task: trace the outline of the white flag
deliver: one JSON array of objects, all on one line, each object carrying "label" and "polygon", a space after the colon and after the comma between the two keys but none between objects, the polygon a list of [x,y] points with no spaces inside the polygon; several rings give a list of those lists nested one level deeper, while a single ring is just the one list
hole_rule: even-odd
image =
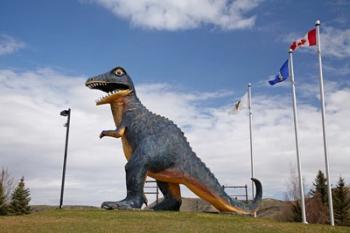
[{"label": "white flag", "polygon": [[241,100],[236,101],[230,111],[231,114],[233,114],[237,113],[243,109],[244,109],[248,107],[248,94],[247,92],[239,99]]}]

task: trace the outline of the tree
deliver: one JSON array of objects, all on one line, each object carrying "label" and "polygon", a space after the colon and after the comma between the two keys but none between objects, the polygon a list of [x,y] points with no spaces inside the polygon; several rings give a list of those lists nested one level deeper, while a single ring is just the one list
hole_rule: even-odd
[{"label": "tree", "polygon": [[291,168],[290,171],[290,177],[287,184],[287,192],[285,193],[286,205],[282,213],[281,219],[286,221],[290,221],[299,222],[302,220],[302,216],[300,192],[298,179],[298,175],[296,174],[295,169]]},{"label": "tree", "polygon": [[314,196],[316,197],[306,199],[306,214],[307,220],[309,223],[318,224],[324,224],[328,223],[329,219],[328,218],[328,209],[326,205],[324,205],[319,197],[320,196]]},{"label": "tree", "polygon": [[8,214],[8,207],[10,196],[10,194],[13,188],[13,180],[10,176],[7,170],[3,168],[1,169],[0,178],[0,215],[4,215]]},{"label": "tree", "polygon": [[7,213],[7,208],[5,196],[5,193],[2,183],[0,183],[0,215],[6,215]]},{"label": "tree", "polygon": [[350,225],[350,192],[349,187],[347,187],[346,188],[344,179],[340,176],[336,187],[333,191],[334,212],[335,223],[338,225]]},{"label": "tree", "polygon": [[308,222],[313,223],[325,224],[329,221],[327,217],[328,215],[328,211],[327,204],[328,202],[327,185],[326,179],[324,173],[320,170],[319,170],[313,183],[314,188],[310,190],[309,195],[310,197],[307,202],[307,214]]},{"label": "tree", "polygon": [[[305,198],[305,206],[307,222],[312,223],[324,224],[328,222],[328,210],[326,206],[322,201],[322,197],[327,196],[326,190],[325,179],[323,173],[319,171],[313,184],[314,186],[314,190],[311,190],[309,194]],[[281,219],[289,221],[301,222],[302,218],[300,191],[298,177],[294,170],[291,170],[290,177],[288,184],[288,190],[286,194],[286,200],[288,201],[286,207],[282,213],[283,217]]]},{"label": "tree", "polygon": [[23,176],[12,194],[11,201],[9,208],[10,212],[13,214],[19,215],[24,214],[28,214],[32,211],[29,205],[30,200],[30,192],[28,188],[25,188],[24,178]]},{"label": "tree", "polygon": [[328,201],[327,186],[326,177],[325,179],[324,173],[320,170],[319,170],[314,183],[313,182],[314,189],[311,189],[309,195],[310,193],[311,198],[318,198],[321,200],[322,204],[326,205]]}]

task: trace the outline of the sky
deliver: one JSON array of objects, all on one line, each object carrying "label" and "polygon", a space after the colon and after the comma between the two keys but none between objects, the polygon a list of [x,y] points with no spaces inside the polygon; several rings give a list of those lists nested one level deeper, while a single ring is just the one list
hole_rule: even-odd
[{"label": "sky", "polygon": [[[286,81],[271,88],[266,81],[272,79],[288,56],[288,47],[292,41],[304,36],[307,31],[313,28],[316,20],[321,20],[321,39],[326,102],[326,122],[331,182],[334,187],[340,175],[350,182],[350,144],[350,102],[350,27],[350,2],[346,0],[320,1],[230,0],[108,0],[35,1],[3,0],[0,4],[0,167],[6,168],[17,181],[23,175],[32,195],[32,204],[58,205],[59,200],[65,136],[64,117],[59,116],[60,111],[69,107],[72,111],[64,204],[99,206],[102,201],[123,199],[126,193],[124,168],[126,161],[122,152],[120,140],[108,138],[98,139],[100,131],[115,128],[109,106],[95,106],[95,100],[103,94],[84,87],[85,80],[89,77],[109,70],[116,66],[123,66],[133,79],[140,99],[150,110],[173,120],[184,132],[194,151],[207,165],[223,185],[250,185],[250,161],[248,111],[244,109],[237,114],[229,114],[234,102],[244,95],[248,83],[252,83],[253,143],[255,175],[263,184],[265,198],[284,198],[291,172],[296,170],[296,158],[292,112],[290,82]],[[300,48],[294,55],[294,64],[298,110],[301,162],[306,188],[310,189],[317,171],[325,169],[322,135],[319,93],[319,68],[315,48]],[[194,197],[190,191],[182,187],[183,196]]]}]

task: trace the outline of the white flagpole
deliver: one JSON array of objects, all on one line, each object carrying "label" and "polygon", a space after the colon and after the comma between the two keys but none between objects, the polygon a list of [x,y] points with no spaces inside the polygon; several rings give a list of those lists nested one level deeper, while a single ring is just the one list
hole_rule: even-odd
[{"label": "white flagpole", "polygon": [[[254,167],[253,150],[253,142],[252,125],[252,114],[253,116],[251,109],[251,88],[252,86],[250,82],[248,85],[248,102],[249,118],[249,122],[250,140],[250,147],[251,165],[251,178],[254,178]],[[255,194],[254,183],[252,180],[252,200],[254,200]],[[254,212],[253,216],[256,217],[256,212]]]},{"label": "white flagpole", "polygon": [[325,164],[327,180],[328,194],[329,213],[330,221],[330,225],[334,226],[334,218],[333,207],[332,192],[331,188],[330,177],[327,148],[327,142],[325,124],[325,109],[324,90],[323,79],[322,62],[321,51],[320,30],[320,20],[317,20],[315,25],[316,27],[316,32],[317,50],[319,63],[320,83],[320,89],[321,111],[322,116],[323,138],[324,146]]},{"label": "white flagpole", "polygon": [[[254,178],[254,168],[253,151],[253,144],[252,139],[253,141],[252,128],[252,114],[253,116],[251,109],[251,88],[252,86],[250,82],[248,85],[248,101],[249,117],[249,121],[250,139],[250,148],[251,166],[251,178]],[[252,182],[252,196],[253,200],[255,196],[254,184],[253,180]]]},{"label": "white flagpole", "polygon": [[301,203],[302,219],[302,223],[303,223],[307,224],[305,208],[304,190],[302,176],[301,165],[299,149],[298,130],[297,108],[296,101],[295,81],[294,78],[293,58],[292,53],[293,55],[293,52],[290,48],[289,53],[289,71],[290,69],[289,75],[291,80],[292,94],[293,113],[294,119],[295,139],[296,147],[297,161],[299,180],[300,197]]}]

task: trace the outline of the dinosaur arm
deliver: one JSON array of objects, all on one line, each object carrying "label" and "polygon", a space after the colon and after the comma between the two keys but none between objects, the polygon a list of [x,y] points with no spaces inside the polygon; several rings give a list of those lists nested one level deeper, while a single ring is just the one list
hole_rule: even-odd
[{"label": "dinosaur arm", "polygon": [[125,127],[121,127],[114,130],[103,130],[100,135],[99,137],[101,138],[105,136],[113,137],[118,138],[122,137],[124,134],[126,129]]}]

